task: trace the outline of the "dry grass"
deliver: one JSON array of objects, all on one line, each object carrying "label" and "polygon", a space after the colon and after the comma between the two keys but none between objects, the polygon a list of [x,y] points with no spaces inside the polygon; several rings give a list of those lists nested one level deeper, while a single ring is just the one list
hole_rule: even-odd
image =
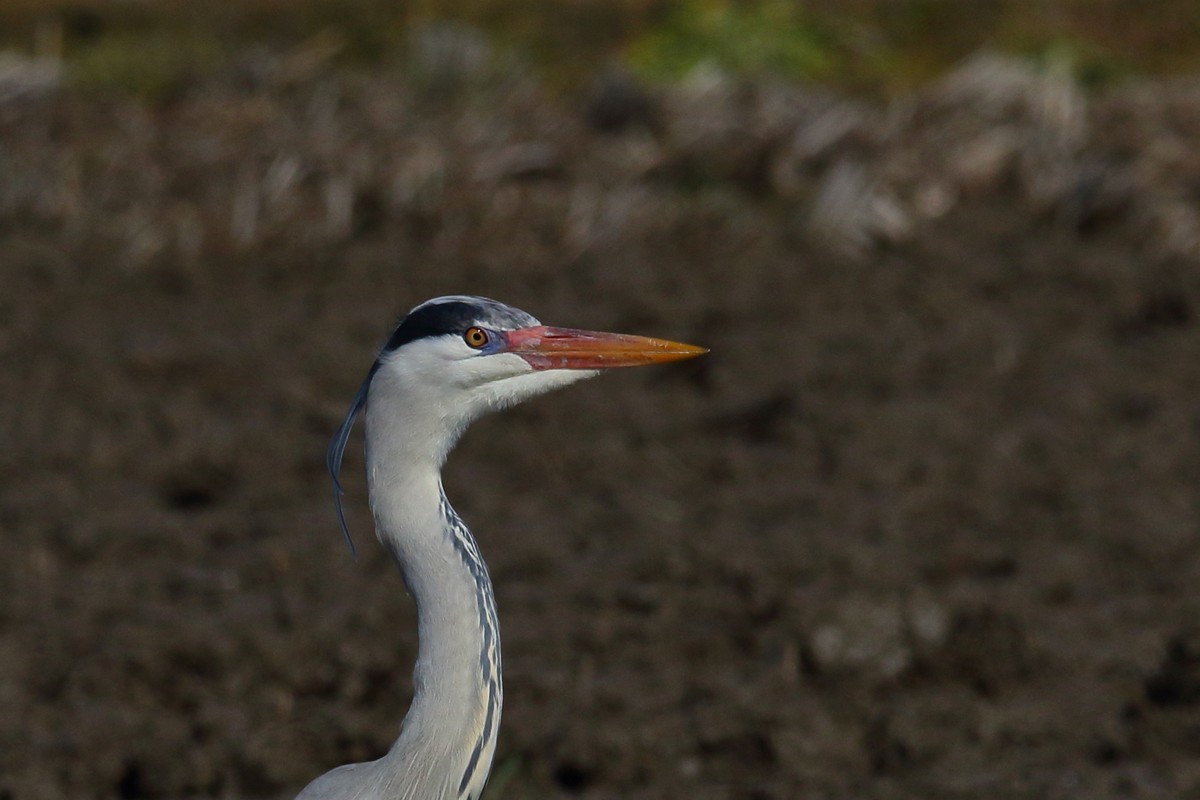
[{"label": "dry grass", "polygon": [[[1130,74],[1179,74],[1200,69],[1200,8],[1190,0],[1159,0],[1150,7],[1135,0],[1055,0],[1043,3],[1009,0],[986,3],[960,3],[949,0],[816,0],[800,5],[767,0],[745,3],[711,0],[664,3],[653,0],[626,0],[620,3],[563,3],[540,0],[468,0],[458,3],[311,0],[301,3],[261,0],[199,4],[170,0],[134,4],[104,0],[12,0],[0,9],[0,45],[98,60],[120,48],[137,49],[176,39],[198,56],[197,69],[212,69],[214,42],[228,55],[256,42],[291,47],[316,34],[331,34],[346,42],[342,56],[348,60],[381,63],[404,51],[414,26],[441,21],[478,28],[500,47],[537,66],[544,81],[559,88],[588,82],[599,68],[617,59],[642,67],[650,77],[673,76],[690,64],[710,58],[733,70],[778,69],[794,77],[819,75],[824,82],[889,93],[922,85],[980,48],[1069,61],[1086,81],[1105,82]],[[143,74],[131,78],[129,88],[139,90],[148,81]],[[169,77],[179,68],[173,60],[162,65]],[[750,53],[745,42],[758,41]]]}]

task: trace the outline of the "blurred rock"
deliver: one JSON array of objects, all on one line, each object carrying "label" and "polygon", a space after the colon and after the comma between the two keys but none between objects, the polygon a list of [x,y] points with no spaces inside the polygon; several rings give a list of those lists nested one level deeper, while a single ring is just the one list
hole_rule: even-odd
[{"label": "blurred rock", "polygon": [[896,243],[909,237],[912,230],[910,215],[891,193],[878,181],[871,178],[861,164],[849,161],[838,164],[824,177],[807,219],[808,228],[836,248],[852,255],[860,255],[871,245],[877,243]]},{"label": "blurred rock", "polygon": [[843,672],[866,673],[878,678],[894,678],[908,669],[912,662],[912,653],[906,641],[904,620],[900,605],[893,603],[879,603],[859,598],[848,600],[835,611],[834,619],[816,629],[809,639],[808,648],[813,664],[818,672],[824,674]]},{"label": "blurred rock", "polygon": [[1021,145],[1018,133],[1009,127],[999,127],[967,140],[952,148],[947,155],[949,177],[961,190],[978,193],[989,190],[1003,182],[1015,170]]},{"label": "blurred rock", "polygon": [[0,104],[8,103],[15,100],[46,95],[60,87],[63,75],[63,66],[61,61],[55,58],[37,57],[32,58],[8,51],[0,51]]},{"label": "blurred rock", "polygon": [[931,598],[919,595],[905,601],[876,599],[862,596],[848,597],[833,613],[828,621],[816,627],[808,638],[807,651],[812,667],[820,674],[862,674],[875,679],[893,679],[908,671],[919,656],[944,645],[950,629],[949,617],[944,608]]}]

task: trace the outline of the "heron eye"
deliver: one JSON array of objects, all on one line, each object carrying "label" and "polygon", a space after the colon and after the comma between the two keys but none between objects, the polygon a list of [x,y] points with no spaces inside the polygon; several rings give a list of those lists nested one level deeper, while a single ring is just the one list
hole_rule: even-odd
[{"label": "heron eye", "polygon": [[467,329],[463,335],[464,342],[469,346],[475,349],[480,349],[487,345],[489,341],[489,334],[482,328],[473,326]]}]

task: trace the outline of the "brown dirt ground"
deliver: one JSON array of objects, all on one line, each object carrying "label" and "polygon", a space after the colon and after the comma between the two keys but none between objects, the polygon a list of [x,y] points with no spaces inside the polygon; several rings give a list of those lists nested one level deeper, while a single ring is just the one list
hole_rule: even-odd
[{"label": "brown dirt ground", "polygon": [[[415,627],[402,583],[371,539],[357,453],[347,461],[350,519],[363,555],[353,564],[336,529],[322,457],[327,440],[395,315],[430,295],[462,291],[500,297],[552,323],[643,332],[707,344],[713,353],[696,362],[605,377],[477,424],[450,461],[447,490],[476,533],[496,583],[504,637],[507,698],[491,798],[1200,798],[1200,325],[1200,256],[1162,226],[1196,207],[1197,170],[1184,167],[1200,115],[1195,84],[1138,87],[1114,98],[1087,98],[1087,128],[1071,162],[1117,174],[1121,201],[1061,214],[1065,194],[1038,201],[1014,160],[906,228],[877,227],[838,246],[798,219],[844,150],[888,178],[886,159],[942,124],[917,101],[902,128],[798,156],[754,114],[799,88],[733,90],[725,121],[751,154],[726,169],[683,135],[685,95],[593,109],[593,126],[646,115],[650,131],[596,132],[578,104],[548,100],[526,83],[482,87],[436,103],[396,75],[305,74],[303,61],[248,59],[245,66],[152,106],[55,92],[0,104],[0,798],[285,797],[331,765],[377,756],[393,739],[407,703]],[[1140,166],[1155,152],[1179,165],[1149,178]]]}]

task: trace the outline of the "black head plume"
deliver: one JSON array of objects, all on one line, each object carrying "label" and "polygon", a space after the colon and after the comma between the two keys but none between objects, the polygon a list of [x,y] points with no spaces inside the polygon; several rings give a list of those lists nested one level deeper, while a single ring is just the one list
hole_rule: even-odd
[{"label": "black head plume", "polygon": [[342,497],[344,490],[340,483],[339,476],[346,445],[357,417],[364,407],[371,381],[378,368],[378,361],[372,367],[356,394],[344,419],[331,441],[326,453],[326,465],[332,481],[334,504],[340,525],[353,559],[357,557],[356,548],[347,526],[342,505]]}]

